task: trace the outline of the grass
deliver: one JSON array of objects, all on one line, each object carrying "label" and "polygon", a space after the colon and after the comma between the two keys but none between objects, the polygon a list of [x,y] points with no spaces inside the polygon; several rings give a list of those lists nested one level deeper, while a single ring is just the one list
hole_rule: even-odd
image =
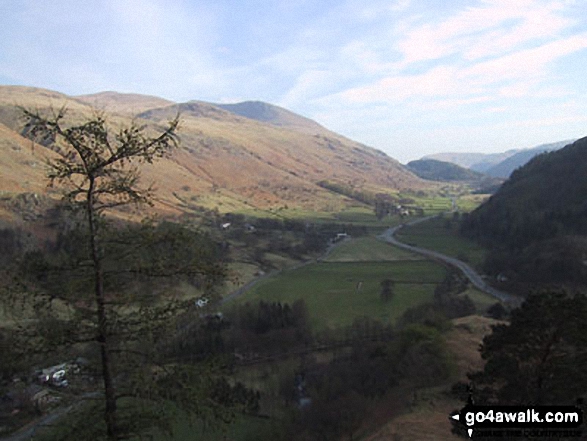
[{"label": "grass", "polygon": [[254,278],[256,274],[259,270],[258,266],[250,263],[240,262],[233,262],[228,265],[228,278],[220,292],[223,295],[229,294]]},{"label": "grass", "polygon": [[471,287],[459,295],[467,295],[474,303],[476,307],[476,312],[481,315],[485,313],[489,307],[498,302],[499,300],[473,287]]},{"label": "grass", "polygon": [[445,218],[436,218],[411,226],[407,226],[401,229],[397,234],[398,239],[403,242],[440,252],[464,261],[475,267],[479,267],[485,258],[486,250],[474,242],[460,236],[458,232],[458,222],[453,221],[448,217]]},{"label": "grass", "polygon": [[383,219],[377,219],[373,208],[365,205],[351,205],[334,212],[294,209],[282,210],[280,213],[283,217],[295,219],[299,219],[315,223],[336,223],[351,224],[357,226],[364,226],[368,228],[382,229],[399,224],[401,220],[399,216],[387,217]]},{"label": "grass", "polygon": [[248,440],[255,439],[258,434],[267,431],[271,424],[271,420],[250,416],[238,415],[231,424],[219,424],[219,427],[213,426],[207,427],[202,423],[197,423],[191,424],[188,418],[178,420],[173,427],[173,437],[162,434],[155,434],[153,440],[156,441],[188,441],[199,440],[214,441],[237,440]]},{"label": "grass", "polygon": [[405,205],[409,207],[415,206],[423,209],[425,215],[437,214],[444,211],[448,211],[452,208],[452,203],[450,198],[445,196],[419,196],[412,194],[400,194],[400,197],[404,197],[412,200],[415,202]]},{"label": "grass", "polygon": [[424,260],[421,256],[389,245],[372,237],[361,237],[341,244],[333,250],[331,254],[324,260],[328,262],[376,261]]},{"label": "grass", "polygon": [[464,406],[465,402],[457,400],[447,392],[455,381],[468,381],[466,374],[482,369],[484,362],[480,355],[479,348],[484,336],[491,332],[491,326],[500,322],[488,318],[476,316],[469,316],[452,320],[453,327],[445,337],[447,348],[452,355],[456,371],[450,380],[444,384],[431,388],[420,389],[410,394],[411,404],[410,409],[386,423],[369,436],[362,438],[362,441],[386,441],[395,439],[409,441],[431,440],[446,441],[455,441],[462,439],[451,433],[451,425],[448,415],[454,410]]},{"label": "grass", "polygon": [[[201,102],[196,109],[185,108],[182,113],[182,122],[179,134],[181,145],[172,156],[141,168],[143,186],[156,182],[155,190],[158,201],[155,208],[163,214],[178,214],[183,209],[202,207],[227,212],[262,213],[266,216],[287,217],[319,217],[336,220],[335,215],[346,208],[354,210],[360,203],[317,186],[316,182],[326,179],[335,179],[340,182],[361,182],[360,190],[371,191],[378,189],[395,194],[399,188],[432,189],[437,185],[415,179],[389,158],[374,154],[359,144],[327,131],[318,135],[286,129],[217,111]],[[14,105],[15,103],[31,109],[47,107],[52,104],[57,108],[67,102],[68,112],[66,123],[76,124],[85,121],[84,115],[91,114],[92,108],[59,93],[31,88],[3,86],[0,95],[0,112],[7,128],[0,132],[0,143],[7,145],[10,154],[0,160],[0,170],[5,170],[2,186],[6,189],[44,193],[46,182],[45,176],[32,166],[10,168],[9,160],[32,156],[25,151],[29,146],[18,134],[18,119],[20,112]],[[116,112],[116,109],[146,109],[150,104],[157,108],[147,116],[148,133],[175,116],[177,109],[170,107],[159,108],[160,99],[111,95],[101,102],[106,105],[105,116],[115,130],[132,122],[130,116]],[[12,155],[9,144],[21,149],[21,155]],[[396,177],[397,186],[389,186],[389,175]],[[88,103],[100,105],[95,98],[88,98]],[[36,151],[51,154],[46,148],[40,147]],[[13,172],[17,169],[24,177]]]},{"label": "grass", "polygon": [[486,200],[488,199],[489,195],[477,194],[469,194],[458,197],[457,204],[459,210],[465,212],[470,212],[474,210]]},{"label": "grass", "polygon": [[[316,330],[339,327],[349,325],[357,318],[368,316],[386,323],[392,323],[409,308],[432,299],[435,285],[443,280],[446,272],[443,266],[427,261],[392,261],[388,262],[323,262],[288,271],[262,281],[239,300],[255,302],[261,300],[293,303],[297,299],[304,298],[308,307],[312,326]],[[387,278],[395,280],[395,295],[390,302],[384,303],[380,298],[380,282]]]}]

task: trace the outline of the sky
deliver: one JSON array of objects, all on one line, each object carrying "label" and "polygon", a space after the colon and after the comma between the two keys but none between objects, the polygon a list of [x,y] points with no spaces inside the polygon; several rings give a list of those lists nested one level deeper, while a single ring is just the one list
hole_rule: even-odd
[{"label": "sky", "polygon": [[587,2],[583,0],[239,0],[1,0],[0,5],[0,84],[42,87],[73,96],[109,90],[154,95],[180,102],[194,99],[218,103],[258,100],[278,105],[315,120],[333,131],[381,150],[403,162],[438,152],[497,152],[587,136]]}]

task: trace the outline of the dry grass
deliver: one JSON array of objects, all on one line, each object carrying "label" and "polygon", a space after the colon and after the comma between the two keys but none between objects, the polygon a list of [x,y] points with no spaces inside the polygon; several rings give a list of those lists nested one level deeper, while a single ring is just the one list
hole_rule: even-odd
[{"label": "dry grass", "polygon": [[[81,122],[95,111],[92,105],[105,110],[107,118],[114,129],[130,124],[132,112],[145,110],[153,106],[160,107],[139,115],[152,130],[160,130],[178,111],[182,111],[181,148],[169,158],[161,160],[143,170],[143,183],[156,185],[158,202],[156,209],[163,212],[189,211],[190,207],[201,206],[208,208],[218,207],[220,211],[293,210],[324,212],[336,212],[357,203],[315,185],[325,179],[373,192],[428,188],[433,185],[417,178],[392,159],[374,150],[325,130],[314,135],[241,117],[205,103],[192,103],[188,106],[168,106],[169,102],[155,97],[110,93],[74,98],[55,92],[26,87],[2,86],[0,90],[0,122],[5,125],[0,132],[0,168],[3,172],[0,191],[29,191],[42,192],[45,187],[44,175],[25,155],[19,159],[12,153],[15,146],[23,152],[30,143],[18,135],[21,125],[17,105],[34,109],[58,108],[64,105],[68,108],[68,120],[73,124]],[[44,147],[38,146],[37,155],[50,155]]]},{"label": "dry grass", "polygon": [[[374,434],[365,438],[364,441],[455,441],[461,439],[451,433],[451,426],[448,415],[453,411],[460,408],[465,404],[446,395],[443,391],[449,389],[450,383],[439,389],[417,391],[411,401],[412,410],[393,419]],[[448,348],[454,355],[454,359],[457,370],[453,381],[466,380],[466,372],[478,370],[483,367],[483,361],[480,356],[479,347],[484,336],[491,332],[491,326],[501,322],[488,318],[475,315],[453,320],[454,328],[448,333],[446,340]]]},{"label": "dry grass", "polygon": [[76,100],[89,105],[95,108],[104,110],[108,112],[124,114],[133,116],[139,113],[153,108],[162,107],[173,104],[173,102],[157,97],[134,94],[122,94],[114,92],[102,92],[97,94],[84,95],[75,97]]}]

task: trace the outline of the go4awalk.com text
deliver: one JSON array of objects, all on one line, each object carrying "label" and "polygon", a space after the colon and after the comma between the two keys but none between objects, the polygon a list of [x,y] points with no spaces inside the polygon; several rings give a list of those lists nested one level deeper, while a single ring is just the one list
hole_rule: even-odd
[{"label": "go4awalk.com text", "polygon": [[575,406],[484,406],[469,404],[459,412],[451,415],[451,419],[465,427],[469,437],[525,437],[529,438],[536,437],[581,437],[582,433],[583,417],[581,409]]}]

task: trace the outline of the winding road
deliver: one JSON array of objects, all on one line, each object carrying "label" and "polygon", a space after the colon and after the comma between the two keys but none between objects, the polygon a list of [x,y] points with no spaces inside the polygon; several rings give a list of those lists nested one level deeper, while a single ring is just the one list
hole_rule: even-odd
[{"label": "winding road", "polygon": [[[480,275],[470,266],[464,262],[453,257],[434,251],[406,244],[395,238],[394,234],[404,226],[403,224],[389,229],[382,233],[378,238],[395,246],[424,256],[434,260],[441,261],[459,269],[470,281],[478,289],[500,300],[513,306],[519,306],[522,301],[520,298],[498,290],[488,285]],[[435,216],[429,216],[412,221],[405,225],[413,225],[426,221]]]}]

